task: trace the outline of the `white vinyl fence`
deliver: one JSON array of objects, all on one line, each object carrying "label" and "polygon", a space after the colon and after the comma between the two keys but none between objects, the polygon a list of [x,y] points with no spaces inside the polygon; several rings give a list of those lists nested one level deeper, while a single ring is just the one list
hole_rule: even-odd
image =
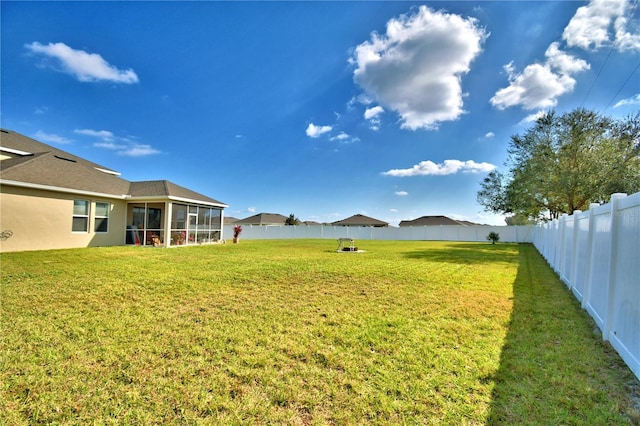
[{"label": "white vinyl fence", "polygon": [[[388,227],[363,227],[320,225],[277,226],[242,225],[241,239],[299,239],[303,238],[322,239],[352,238],[356,240],[435,240],[454,241],[487,242],[486,236],[491,232],[498,232],[501,242],[507,242],[528,243],[532,242],[533,226],[448,226]],[[231,241],[233,234],[233,224],[224,226],[224,238]]]},{"label": "white vinyl fence", "polygon": [[640,192],[629,196],[625,194],[613,194],[609,205],[592,204],[587,212],[576,211],[573,215],[564,215],[557,220],[535,227],[533,235],[533,242],[535,246],[593,318],[602,332],[603,339],[610,342],[636,376],[640,378]]}]

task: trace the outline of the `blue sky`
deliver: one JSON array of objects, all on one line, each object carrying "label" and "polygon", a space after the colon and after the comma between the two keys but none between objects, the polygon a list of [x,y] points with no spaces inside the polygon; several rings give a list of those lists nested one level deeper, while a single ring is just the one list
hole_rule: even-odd
[{"label": "blue sky", "polygon": [[425,215],[443,215],[482,223],[504,224],[503,218],[486,213],[475,201],[480,182],[493,167],[504,168],[510,136],[525,131],[539,112],[554,109],[560,113],[583,107],[615,117],[625,117],[640,110],[640,13],[638,3],[620,1],[358,2],[1,2],[1,125],[116,170],[128,181],[166,179],[229,204],[225,214],[241,218],[260,212],[295,214],[299,219],[330,222],[361,213],[393,224]]}]

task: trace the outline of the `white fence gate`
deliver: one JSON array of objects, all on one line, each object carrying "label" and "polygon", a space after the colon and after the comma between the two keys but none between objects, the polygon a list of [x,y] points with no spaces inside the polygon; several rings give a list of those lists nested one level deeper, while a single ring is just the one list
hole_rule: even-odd
[{"label": "white fence gate", "polygon": [[636,376],[640,378],[640,192],[629,196],[622,194],[613,194],[610,203],[604,205],[592,204],[587,212],[576,211],[573,215],[564,215],[559,219],[534,228],[533,241],[535,246],[593,318],[602,332],[603,339],[609,341]]}]

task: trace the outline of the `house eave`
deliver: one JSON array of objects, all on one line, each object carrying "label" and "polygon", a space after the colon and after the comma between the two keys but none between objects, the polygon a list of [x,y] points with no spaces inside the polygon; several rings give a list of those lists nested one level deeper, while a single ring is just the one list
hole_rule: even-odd
[{"label": "house eave", "polygon": [[133,202],[139,202],[162,201],[172,201],[193,204],[205,205],[215,207],[224,208],[228,208],[228,205],[221,203],[215,203],[196,199],[192,199],[173,196],[129,196],[126,201]]},{"label": "house eave", "polygon": [[213,207],[228,208],[229,206],[225,204],[221,203],[217,203],[205,201],[194,199],[185,198],[172,196],[167,197],[172,201],[176,201],[197,204],[208,205]]}]

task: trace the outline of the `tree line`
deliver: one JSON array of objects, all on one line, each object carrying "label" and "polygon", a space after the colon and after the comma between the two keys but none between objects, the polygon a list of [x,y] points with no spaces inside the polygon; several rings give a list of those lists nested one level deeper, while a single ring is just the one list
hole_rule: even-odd
[{"label": "tree line", "polygon": [[623,119],[614,119],[583,108],[559,115],[552,111],[538,118],[533,126],[520,135],[511,136],[505,173],[494,170],[480,183],[481,187],[477,194],[477,201],[489,212],[506,215],[508,225],[532,223],[555,219],[564,213],[570,214],[577,210],[588,210],[590,203],[606,203],[612,193],[634,193],[640,191],[640,112]]}]

